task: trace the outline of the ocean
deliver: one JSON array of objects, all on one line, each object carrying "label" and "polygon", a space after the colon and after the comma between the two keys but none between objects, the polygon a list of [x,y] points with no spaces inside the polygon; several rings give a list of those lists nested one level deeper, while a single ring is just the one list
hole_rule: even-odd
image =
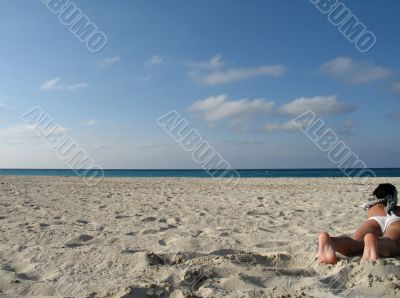
[{"label": "ocean", "polygon": [[[288,177],[347,177],[340,169],[334,168],[329,169],[237,169],[238,172],[241,178],[265,178]],[[104,177],[210,177],[206,171],[199,169],[115,169],[104,169]],[[74,170],[67,169],[0,169],[0,176],[8,175],[21,176],[77,176]],[[400,168],[370,168],[378,177],[400,177]],[[359,170],[354,170],[354,174],[359,173]]]}]

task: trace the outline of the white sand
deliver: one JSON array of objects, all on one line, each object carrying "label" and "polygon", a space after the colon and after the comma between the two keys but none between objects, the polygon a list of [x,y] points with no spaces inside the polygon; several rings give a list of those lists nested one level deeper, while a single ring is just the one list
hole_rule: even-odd
[{"label": "white sand", "polygon": [[242,179],[237,186],[225,184],[211,179],[165,179],[107,178],[95,187],[89,188],[79,178],[13,177],[0,177],[0,294],[12,296],[136,297],[251,297],[299,297],[303,296],[324,297],[348,296],[353,297],[395,297],[400,295],[400,258],[381,259],[375,264],[360,265],[360,257],[347,258],[341,257],[336,265],[320,265],[314,260],[317,234],[324,229],[333,235],[351,234],[358,223],[366,218],[366,212],[357,206],[366,201],[378,182],[391,182],[400,187],[400,178],[377,179],[369,181],[350,179]]}]

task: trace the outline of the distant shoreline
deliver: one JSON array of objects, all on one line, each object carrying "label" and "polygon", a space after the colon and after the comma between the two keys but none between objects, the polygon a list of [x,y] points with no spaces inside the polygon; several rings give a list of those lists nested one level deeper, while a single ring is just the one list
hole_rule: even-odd
[{"label": "distant shoreline", "polygon": [[[357,175],[357,169],[349,169],[348,172],[351,175],[346,175],[339,169],[332,168],[330,169],[236,169],[241,178],[304,178],[347,177],[352,177],[352,173]],[[104,169],[104,177],[143,177],[156,178],[158,177],[165,178],[169,177],[174,178],[206,178],[211,176],[206,171],[199,169],[114,169]],[[0,176],[43,176],[66,177],[78,177],[74,170],[68,169],[0,169]],[[378,177],[400,177],[400,168],[370,168]]]}]

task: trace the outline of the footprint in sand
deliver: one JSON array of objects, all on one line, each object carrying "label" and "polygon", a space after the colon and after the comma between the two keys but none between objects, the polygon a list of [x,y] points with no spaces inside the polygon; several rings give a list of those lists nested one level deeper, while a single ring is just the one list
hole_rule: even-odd
[{"label": "footprint in sand", "polygon": [[85,234],[81,234],[81,235],[77,237],[72,239],[66,243],[65,243],[64,247],[71,248],[75,248],[81,246],[82,246],[87,242],[93,239],[94,237],[90,235]]},{"label": "footprint in sand", "polygon": [[155,217],[147,217],[143,219],[142,218],[141,222],[153,222],[157,220],[157,218]]},{"label": "footprint in sand", "polygon": [[147,263],[151,266],[160,265],[165,265],[167,263],[165,259],[163,257],[153,253],[149,253],[147,254],[146,255],[146,259]]},{"label": "footprint in sand", "polygon": [[132,254],[142,251],[140,250],[127,248],[123,250],[122,249],[121,254]]},{"label": "footprint in sand", "polygon": [[79,220],[81,219],[75,221],[78,223],[80,223],[85,225],[89,223],[89,222],[85,220]]},{"label": "footprint in sand", "polygon": [[255,244],[254,247],[261,248],[278,248],[282,247],[287,248],[287,247],[290,242],[286,241],[266,241],[266,242]]},{"label": "footprint in sand", "polygon": [[159,231],[165,231],[171,229],[176,229],[177,227],[177,226],[169,224],[167,226],[163,226],[159,228]]},{"label": "footprint in sand", "polygon": [[114,219],[122,219],[131,217],[132,216],[122,215],[118,215],[114,217],[116,218]]},{"label": "footprint in sand", "polygon": [[161,239],[159,241],[158,239],[158,244],[160,244],[162,246],[166,246],[167,244],[165,240]]},{"label": "footprint in sand", "polygon": [[212,278],[214,275],[213,271],[210,269],[199,266],[197,267],[188,268],[185,272],[184,271],[182,283],[187,285],[191,285],[194,290],[196,290],[200,287],[202,283],[208,279]]},{"label": "footprint in sand", "polygon": [[1,265],[1,270],[8,271],[6,272],[14,273],[17,280],[13,281],[16,283],[20,283],[20,280],[35,281],[36,281],[40,280],[40,276],[38,275],[36,271],[33,271],[29,269],[26,265],[18,265],[18,264],[14,266],[8,263]]},{"label": "footprint in sand", "polygon": [[31,281],[37,281],[41,278],[39,276],[31,272],[24,272],[22,273],[16,274],[16,277],[19,279]]},{"label": "footprint in sand", "polygon": [[[120,287],[117,289],[111,292],[110,297],[170,297],[170,293],[172,288],[167,284],[162,284],[158,285],[154,284],[141,284],[137,285],[133,285],[124,287]],[[89,295],[89,297],[98,297],[95,292]]]},{"label": "footprint in sand", "polygon": [[154,234],[160,231],[153,229],[146,229],[144,230],[143,230],[139,233],[142,235]]}]

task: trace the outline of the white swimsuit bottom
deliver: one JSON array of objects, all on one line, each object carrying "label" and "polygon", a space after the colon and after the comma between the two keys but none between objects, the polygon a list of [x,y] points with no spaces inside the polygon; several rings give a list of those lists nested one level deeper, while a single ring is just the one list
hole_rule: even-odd
[{"label": "white swimsuit bottom", "polygon": [[386,232],[390,224],[396,221],[400,221],[400,217],[395,215],[388,215],[386,216],[374,216],[369,218],[369,220],[375,220],[379,225],[383,234]]}]

